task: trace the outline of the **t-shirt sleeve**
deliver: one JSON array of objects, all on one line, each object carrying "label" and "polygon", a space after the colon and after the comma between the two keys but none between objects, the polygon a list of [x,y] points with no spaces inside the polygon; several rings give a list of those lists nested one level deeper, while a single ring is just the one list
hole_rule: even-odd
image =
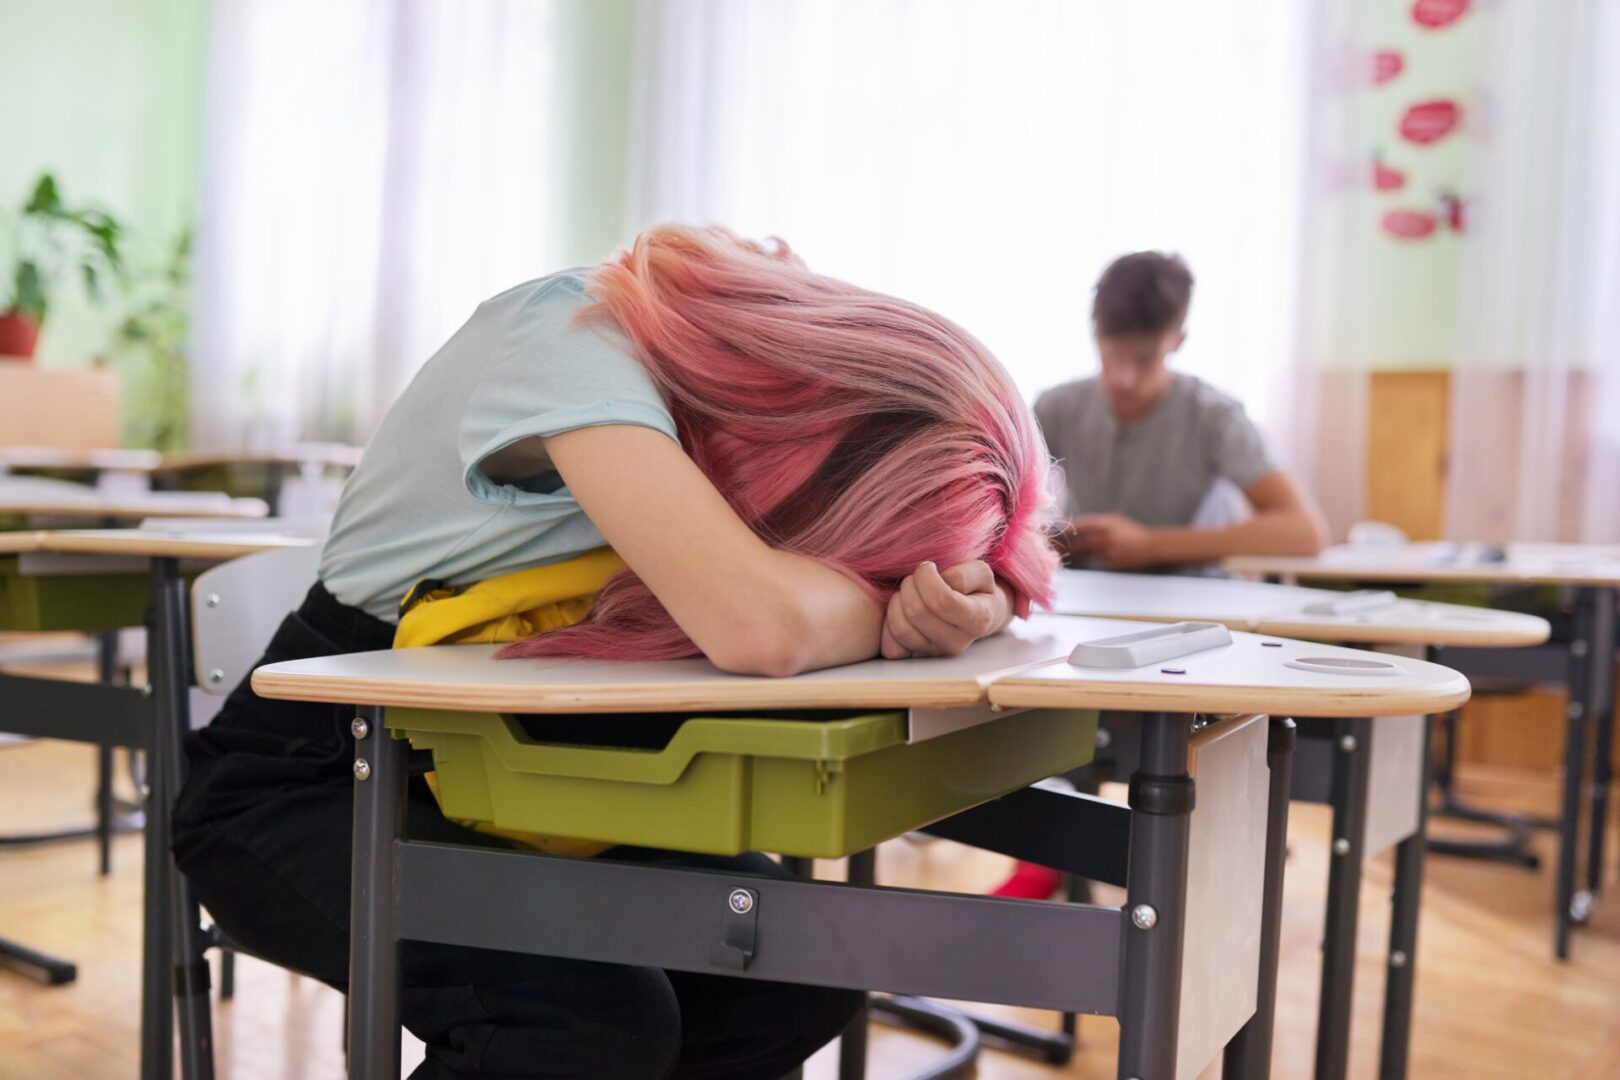
[{"label": "t-shirt sleeve", "polygon": [[1035,416],[1049,457],[1056,458],[1061,455],[1058,448],[1059,434],[1059,425],[1063,422],[1060,415],[1061,405],[1056,390],[1048,390],[1037,398],[1032,411]]},{"label": "t-shirt sleeve", "polygon": [[1244,492],[1266,475],[1277,469],[1268,452],[1261,434],[1238,402],[1225,401],[1214,413],[1211,433],[1212,441],[1211,454],[1217,474],[1231,481]]},{"label": "t-shirt sleeve", "polygon": [[511,315],[503,333],[493,334],[491,344],[500,354],[487,365],[466,401],[458,439],[467,490],[482,501],[494,503],[539,503],[559,496],[521,489],[491,478],[483,468],[491,456],[516,442],[584,427],[617,424],[644,425],[677,440],[674,420],[651,376],[634,355],[632,345],[622,334],[598,320],[578,324],[573,318],[591,299],[566,280],[548,285]]}]

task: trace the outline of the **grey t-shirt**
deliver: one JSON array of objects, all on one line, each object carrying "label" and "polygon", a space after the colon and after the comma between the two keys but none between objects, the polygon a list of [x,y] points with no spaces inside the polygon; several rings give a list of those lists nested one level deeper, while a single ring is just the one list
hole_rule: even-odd
[{"label": "grey t-shirt", "polygon": [[1219,480],[1225,479],[1244,491],[1276,468],[1256,427],[1247,417],[1241,404],[1191,375],[1176,372],[1167,393],[1149,414],[1127,429],[1120,426],[1099,377],[1065,383],[1042,394],[1033,407],[1049,450],[1064,473],[1068,497],[1067,514],[1120,513],[1146,526],[1189,526]]}]

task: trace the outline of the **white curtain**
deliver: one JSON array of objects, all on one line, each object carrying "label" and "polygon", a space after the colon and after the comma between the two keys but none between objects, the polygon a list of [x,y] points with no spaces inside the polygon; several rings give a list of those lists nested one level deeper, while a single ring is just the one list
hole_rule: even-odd
[{"label": "white curtain", "polygon": [[1497,7],[1493,47],[1484,77],[1490,120],[1481,143],[1480,192],[1462,284],[1461,333],[1452,393],[1449,533],[1458,539],[1620,542],[1620,167],[1620,6],[1605,0],[1573,0],[1551,5],[1519,0]]},{"label": "white curtain", "polygon": [[1088,319],[1091,287],[1108,260],[1128,250],[1155,248],[1181,252],[1198,278],[1188,344],[1175,363],[1240,397],[1262,422],[1280,420],[1281,389],[1294,347],[1296,252],[1302,161],[1303,6],[1288,0],[1143,0],[1139,2],[823,0],[653,2],[642,4],[629,214],[631,227],[666,220],[724,223],[744,233],[785,237],[817,269],[930,305],[982,337],[1029,394],[1095,369]]},{"label": "white curtain", "polygon": [[200,445],[241,445],[303,439],[363,440],[420,364],[489,294],[557,268],[560,245],[556,145],[563,122],[557,100],[557,3],[547,0],[215,0],[210,35],[193,356],[194,433]]}]

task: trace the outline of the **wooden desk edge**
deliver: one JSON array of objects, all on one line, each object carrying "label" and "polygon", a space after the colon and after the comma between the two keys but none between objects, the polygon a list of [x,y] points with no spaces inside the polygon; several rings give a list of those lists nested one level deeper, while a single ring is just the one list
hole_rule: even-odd
[{"label": "wooden desk edge", "polygon": [[405,684],[384,679],[290,675],[259,669],[252,674],[252,688],[263,698],[371,706],[441,708],[459,711],[546,713],[603,713],[649,711],[733,710],[743,708],[866,708],[949,707],[979,705],[986,701],[984,684],[974,680],[958,679],[913,687],[891,680],[829,684],[825,682],[765,679],[695,684],[686,683],[547,687],[541,684],[497,686],[420,682]]},{"label": "wooden desk edge", "polygon": [[[1172,623],[1184,621],[1214,621],[1234,630],[1263,635],[1329,643],[1471,647],[1528,647],[1544,643],[1550,637],[1550,624],[1534,615],[1502,620],[1507,626],[1469,628],[1447,627],[1442,635],[1435,627],[1369,626],[1351,623],[1327,625],[1307,619],[1295,622],[1285,617],[1240,617],[1172,616],[1086,612],[1082,617],[1108,618],[1158,623]],[[1063,618],[1065,613],[1041,612]],[[1503,616],[1520,614],[1503,612]]]},{"label": "wooden desk edge", "polygon": [[39,532],[40,545],[32,550],[64,554],[99,554],[162,558],[231,559],[270,550],[307,547],[321,543],[317,538],[291,537],[245,537],[240,541],[223,542],[215,540],[156,535],[150,536],[132,530],[126,535],[56,532]]},{"label": "wooden desk edge", "polygon": [[1233,574],[1291,577],[1301,580],[1352,582],[1466,583],[1487,584],[1556,585],[1605,588],[1620,587],[1620,567],[1601,573],[1550,570],[1539,572],[1526,568],[1515,568],[1510,564],[1475,565],[1393,566],[1337,565],[1306,559],[1298,564],[1252,557],[1236,557],[1223,561],[1222,568]]},{"label": "wooden desk edge", "polygon": [[441,708],[457,711],[596,713],[754,708],[886,708],[970,706],[985,702],[1017,707],[1114,708],[1138,711],[1184,711],[1319,716],[1375,716],[1448,711],[1466,701],[1472,691],[1461,674],[1433,686],[1393,691],[1372,686],[1363,689],[1266,688],[1193,685],[1146,687],[1142,684],[1059,683],[1011,673],[982,688],[966,680],[912,687],[890,680],[829,685],[820,681],[764,680],[704,685],[650,684],[631,686],[547,687],[538,685],[470,686],[464,682],[403,684],[389,680],[284,674],[260,669],[252,675],[253,690],[265,698],[374,706]]},{"label": "wooden desk edge", "polygon": [[1272,687],[1259,692],[1254,687],[1187,684],[1168,687],[1089,680],[1084,684],[1084,703],[1074,701],[1077,684],[1017,675],[996,681],[989,689],[990,703],[1010,707],[1082,707],[1146,712],[1263,713],[1280,716],[1351,717],[1444,713],[1461,705],[1472,695],[1467,678],[1453,672],[1453,677],[1435,685],[1391,691],[1370,686],[1365,689],[1324,689],[1301,687]]}]

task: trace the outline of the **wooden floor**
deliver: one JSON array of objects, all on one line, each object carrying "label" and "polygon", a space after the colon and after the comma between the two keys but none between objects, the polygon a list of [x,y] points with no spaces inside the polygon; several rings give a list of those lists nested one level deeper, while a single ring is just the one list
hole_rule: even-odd
[{"label": "wooden floor", "polygon": [[[1550,959],[1550,874],[1433,857],[1427,871],[1412,1073],[1414,1080],[1505,1078],[1608,1080],[1620,1075],[1620,883],[1575,942],[1574,960],[1562,965]],[[93,844],[83,842],[28,849],[0,848],[0,933],[78,961],[81,977],[69,987],[45,988],[0,971],[0,1080],[115,1080],[136,1075],[141,839],[132,834],[117,840],[113,876],[95,876]],[[341,997],[328,989],[261,963],[241,961],[236,1000],[216,1010],[220,1080],[324,1080],[341,1076]],[[1319,938],[1327,862],[1325,808],[1294,806],[1285,914],[1275,1076],[1290,1080],[1311,1074]],[[0,830],[37,830],[89,821],[93,750],[78,745],[42,742],[0,748]],[[1351,1076],[1375,1075],[1389,866],[1387,857],[1370,865],[1364,895]],[[1000,878],[1007,861],[942,842],[919,847],[901,840],[884,847],[879,872],[886,883],[978,892]],[[983,1078],[1112,1077],[1116,1025],[1109,1019],[1084,1018],[1081,1053],[1061,1072],[995,1051],[984,1054],[978,1075]],[[1498,804],[1552,809],[1554,787],[1542,778],[1476,769],[1465,776],[1467,791]],[[900,1077],[938,1051],[923,1038],[877,1026],[872,1036],[872,1077]],[[807,1076],[828,1080],[836,1074],[835,1054],[829,1049],[812,1060]],[[406,1062],[419,1058],[420,1046],[407,1043]],[[1053,1023],[1048,1014],[1024,1014],[1036,1022]],[[1539,841],[1550,863],[1551,837]]]}]

